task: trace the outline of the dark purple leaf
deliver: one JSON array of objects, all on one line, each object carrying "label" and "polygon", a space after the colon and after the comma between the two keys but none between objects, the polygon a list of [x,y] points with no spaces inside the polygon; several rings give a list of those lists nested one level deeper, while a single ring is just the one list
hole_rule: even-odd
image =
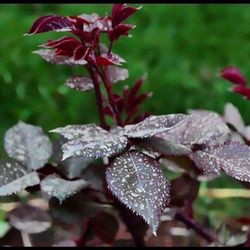
[{"label": "dark purple leaf", "polygon": [[57,48],[66,51],[72,51],[81,44],[78,40],[72,37],[68,36],[64,36],[64,37],[54,40],[49,40],[46,44],[42,45],[42,47],[47,48]]},{"label": "dark purple leaf", "polygon": [[239,69],[237,67],[233,66],[228,66],[228,67],[221,69],[220,72],[221,77],[222,77],[227,80],[235,84],[244,85],[246,84],[246,81],[244,77],[241,73]]},{"label": "dark purple leaf", "polygon": [[106,208],[101,204],[99,204],[93,200],[93,198],[88,195],[88,196],[79,192],[73,196],[72,196],[65,200],[62,204],[55,198],[51,198],[49,202],[50,211],[52,216],[54,220],[61,222],[59,223],[72,224],[79,223],[79,221],[82,221],[94,215],[99,211],[103,210]]},{"label": "dark purple leaf", "polygon": [[203,172],[203,171],[198,168],[197,167],[192,159],[191,155],[173,156],[167,156],[165,155],[160,161],[166,168],[173,172],[180,173],[184,173],[190,176],[190,177],[199,181],[205,181],[212,180],[220,175],[221,174]]},{"label": "dark purple leaf", "polygon": [[13,160],[7,160],[9,161],[1,160],[0,163],[0,195],[1,196],[9,195],[14,194],[21,191],[30,186],[32,186],[36,185],[40,183],[39,175],[35,172],[33,172],[29,173],[25,167],[18,162]]},{"label": "dark purple leaf", "polygon": [[105,178],[105,166],[101,164],[97,164],[93,163],[91,165],[90,163],[83,173],[82,176],[84,180],[89,182],[90,183],[90,187],[96,190],[104,191],[103,190],[103,181]]},{"label": "dark purple leaf", "polygon": [[119,67],[111,65],[109,67],[108,65],[108,70],[109,80],[113,83],[117,83],[115,82],[126,80],[129,76],[128,70],[124,68]]},{"label": "dark purple leaf", "polygon": [[99,65],[120,65],[125,62],[125,60],[116,54],[111,53],[109,54],[103,53],[105,54],[101,54],[101,56],[96,56],[96,63]]},{"label": "dark purple leaf", "polygon": [[69,31],[74,27],[68,17],[59,16],[55,15],[48,15],[46,16],[42,16],[36,19],[27,34],[30,35],[50,31]]},{"label": "dark purple leaf", "polygon": [[66,158],[80,156],[88,158],[95,158],[108,157],[112,155],[120,152],[126,147],[127,143],[127,138],[123,136],[116,133],[112,133],[105,130],[93,124],[89,124],[85,125],[69,125],[63,128],[58,128],[51,131],[52,132],[60,133],[65,137],[71,141],[66,142],[62,147],[63,155],[63,160],[68,159]]},{"label": "dark purple leaf", "polygon": [[70,179],[76,178],[81,176],[84,170],[89,166],[90,162],[92,162],[92,159],[88,159],[84,157],[71,157],[73,158],[69,158],[64,161],[60,162],[58,165],[58,169],[63,172],[63,174],[69,178]]},{"label": "dark purple leaf", "polygon": [[87,64],[87,61],[83,59],[77,60],[76,60],[72,57],[71,57],[64,55],[60,55],[56,54],[55,50],[47,49],[43,49],[39,50],[33,51],[34,54],[38,54],[39,55],[45,60],[53,64],[59,64],[76,65],[83,65]]},{"label": "dark purple leaf", "polygon": [[46,176],[41,182],[41,190],[46,193],[51,197],[56,197],[61,203],[67,198],[73,195],[82,189],[86,188],[90,184],[84,180],[79,180],[71,181],[65,180],[54,174],[52,175]]},{"label": "dark purple leaf", "polygon": [[82,156],[88,158],[98,158],[109,157],[115,154],[119,153],[126,147],[127,143],[127,138],[123,136],[115,135],[111,133],[106,133],[101,135],[89,137],[90,138],[84,138],[86,137],[76,139],[69,141],[62,146],[63,153],[63,157],[62,161],[70,157]]},{"label": "dark purple leaf", "polygon": [[145,221],[149,224],[154,234],[156,234],[161,214],[169,201],[169,183],[162,171],[159,163],[153,159],[147,156],[137,152],[128,152],[116,158],[106,171],[106,179],[110,190],[117,198],[134,212],[143,217]]},{"label": "dark purple leaf", "polygon": [[234,91],[236,93],[238,93],[242,95],[247,99],[250,99],[250,88],[244,85],[236,85],[230,88],[230,90]]},{"label": "dark purple leaf", "polygon": [[134,28],[136,27],[135,25],[127,24],[120,24],[118,25],[113,29],[109,31],[108,32],[108,36],[110,41],[112,42],[117,39],[122,35],[128,36],[128,32],[129,30]]},{"label": "dark purple leaf", "polygon": [[213,112],[204,111],[198,110],[200,111],[192,111],[192,114],[178,126],[175,128],[158,135],[156,136],[171,142],[188,146],[196,145],[214,145],[218,144],[223,143],[228,139],[230,132],[229,128],[227,126],[220,117],[219,115]]},{"label": "dark purple leaf", "polygon": [[83,92],[86,91],[93,89],[94,87],[93,83],[91,79],[87,77],[77,76],[79,75],[73,75],[75,76],[71,76],[66,80],[65,85],[69,87]]},{"label": "dark purple leaf", "polygon": [[140,142],[145,145],[146,148],[149,147],[153,149],[153,151],[168,155],[183,155],[188,154],[192,152],[192,150],[184,145],[172,143],[160,138],[156,137],[153,136],[153,137],[142,139],[141,138]]},{"label": "dark purple leaf", "polygon": [[19,203],[17,207],[10,211],[7,215],[9,222],[12,226],[20,231],[30,234],[35,234],[40,233],[45,231],[49,228],[51,227],[51,219],[49,215],[43,210],[40,208],[27,204],[23,204]]},{"label": "dark purple leaf", "polygon": [[116,26],[126,19],[135,12],[141,8],[141,7],[136,8],[131,6],[129,6],[126,4],[113,4],[112,11],[112,27],[114,27]]},{"label": "dark purple leaf", "polygon": [[243,135],[245,134],[245,125],[243,120],[240,114],[238,109],[231,103],[227,103],[224,107],[224,113],[223,117],[225,122],[228,123],[234,127],[237,131]]},{"label": "dark purple leaf", "polygon": [[69,140],[80,138],[84,138],[87,139],[92,137],[96,137],[109,134],[107,133],[109,132],[105,130],[98,126],[94,124],[88,124],[84,125],[68,125],[64,127],[57,128],[50,131],[51,132],[58,133],[62,135],[64,137]]},{"label": "dark purple leaf", "polygon": [[182,114],[169,114],[171,115],[150,116],[146,118],[141,122],[136,124],[128,125],[127,124],[124,128],[124,135],[125,135],[132,138],[144,138],[153,136],[153,135],[165,132],[179,126],[182,123],[188,118],[188,115]]},{"label": "dark purple leaf", "polygon": [[9,156],[21,162],[30,168],[35,170],[40,168],[44,166],[48,161],[52,153],[52,144],[47,135],[45,135],[40,127],[34,126],[20,121],[19,123],[12,127],[6,132],[4,140],[4,145],[5,149]]},{"label": "dark purple leaf", "polygon": [[102,211],[97,214],[91,219],[91,223],[95,232],[95,233],[102,241],[106,243],[111,244],[114,242],[116,235],[117,232],[119,228],[119,225],[115,217],[109,213]]},{"label": "dark purple leaf", "polygon": [[145,79],[145,76],[143,76],[141,77],[135,81],[134,85],[131,87],[127,94],[127,96],[125,93],[124,97],[129,103],[133,102],[133,101],[138,93],[139,90],[142,84]]},{"label": "dark purple leaf", "polygon": [[86,50],[82,45],[80,45],[76,47],[73,52],[73,59],[77,61],[85,59],[85,60],[89,59],[85,56],[87,56],[89,52],[87,48]]},{"label": "dark purple leaf", "polygon": [[196,151],[193,155],[193,159],[198,167],[207,172],[212,172],[219,173],[223,169],[227,175],[231,176],[241,181],[250,182],[250,147],[244,144],[238,143],[240,142],[235,142],[231,141],[223,145],[216,146],[207,148],[201,151]]}]

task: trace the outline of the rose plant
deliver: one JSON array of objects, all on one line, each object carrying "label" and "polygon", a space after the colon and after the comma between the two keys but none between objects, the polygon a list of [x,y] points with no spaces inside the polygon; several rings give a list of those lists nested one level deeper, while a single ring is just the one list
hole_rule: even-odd
[{"label": "rose plant", "polygon": [[[46,244],[55,246],[116,245],[129,245],[144,246],[149,245],[148,239],[159,231],[159,227],[164,224],[164,217],[169,216],[172,221],[180,221],[193,230],[204,240],[203,245],[221,244],[216,234],[194,219],[193,203],[198,196],[199,187],[202,181],[217,178],[223,173],[244,183],[250,183],[250,149],[249,145],[250,135],[249,130],[239,118],[239,111],[231,104],[227,104],[224,116],[208,110],[190,110],[186,113],[155,115],[140,111],[140,104],[152,94],[139,91],[145,77],[141,77],[129,87],[125,86],[120,94],[114,92],[113,85],[128,79],[130,72],[123,66],[125,61],[122,57],[113,51],[113,45],[125,36],[130,36],[130,31],[136,26],[125,21],[141,8],[124,4],[113,4],[110,15],[84,14],[77,16],[64,16],[52,15],[42,16],[36,19],[27,33],[28,36],[46,32],[66,32],[68,34],[54,40],[49,40],[43,44],[34,52],[50,63],[66,65],[83,68],[84,75],[71,75],[64,81],[67,86],[81,92],[94,91],[99,119],[99,123],[67,125],[49,131],[61,135],[53,143],[40,127],[20,121],[6,132],[4,139],[4,148],[9,157],[1,160],[0,195],[15,199],[16,206],[8,212],[7,217],[13,227],[21,232],[26,245],[38,244],[32,237],[36,234],[50,232],[52,236]],[[221,70],[221,76],[234,83],[233,91],[243,94],[246,98],[250,98],[250,92],[245,80],[236,67],[229,67]],[[38,208],[28,202],[36,195],[48,200],[48,209]],[[177,172],[179,176],[169,181],[165,169]],[[24,198],[18,195],[24,189],[30,194]],[[249,244],[246,237],[241,244]]]}]

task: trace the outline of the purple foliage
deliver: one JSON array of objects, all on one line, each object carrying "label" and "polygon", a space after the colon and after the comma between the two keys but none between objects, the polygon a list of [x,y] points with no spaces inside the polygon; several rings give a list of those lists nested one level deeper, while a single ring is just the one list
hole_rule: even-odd
[{"label": "purple foliage", "polygon": [[[0,161],[0,196],[6,196],[18,193],[24,190],[32,194],[23,202],[19,202],[8,214],[10,225],[24,234],[41,233],[50,234],[53,246],[73,246],[118,245],[122,237],[137,246],[147,246],[146,236],[164,230],[163,216],[169,211],[172,222],[179,221],[195,231],[206,242],[217,242],[216,238],[203,226],[194,220],[193,203],[199,195],[200,181],[207,181],[220,176],[221,172],[243,182],[250,182],[250,148],[245,142],[249,141],[249,129],[244,123],[237,108],[229,104],[225,108],[223,117],[214,112],[205,110],[193,110],[186,114],[178,114],[155,115],[140,111],[141,103],[153,94],[139,91],[146,76],[139,77],[131,86],[125,86],[120,94],[113,92],[113,83],[128,80],[129,74],[127,68],[119,67],[126,61],[113,51],[113,44],[123,36],[128,36],[134,25],[123,22],[140,8],[120,3],[113,5],[111,13],[101,17],[94,13],[75,16],[46,15],[36,19],[26,35],[32,35],[51,31],[60,32],[65,31],[71,34],[54,40],[49,40],[40,46],[43,48],[33,52],[51,63],[82,67],[86,68],[86,75],[70,75],[64,85],[82,92],[94,90],[100,124],[89,124],[67,125],[49,131],[62,135],[61,139],[54,143],[53,150],[51,141],[40,127],[20,122],[5,132],[4,146],[9,158]],[[246,80],[237,67],[230,66],[220,71],[221,76],[234,84],[232,90],[250,99],[250,90],[246,85]],[[38,190],[48,206],[47,211],[31,206],[28,198]],[[165,169],[179,174],[169,182]],[[243,139],[238,141],[232,141],[234,134]],[[106,36],[107,45],[102,43],[102,36]],[[233,127],[235,131],[229,128],[227,124]]]}]

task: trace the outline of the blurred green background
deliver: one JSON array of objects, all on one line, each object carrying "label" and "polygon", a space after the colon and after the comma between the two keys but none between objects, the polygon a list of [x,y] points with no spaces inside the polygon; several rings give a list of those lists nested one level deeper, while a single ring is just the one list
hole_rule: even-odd
[{"label": "blurred green background", "polygon": [[[114,51],[122,56],[127,62],[126,66],[130,73],[130,78],[124,82],[129,85],[142,74],[147,73],[148,77],[143,86],[143,90],[155,92],[153,97],[144,103],[143,109],[158,114],[185,112],[189,109],[209,109],[222,113],[225,102],[231,102],[239,108],[246,124],[250,124],[250,102],[245,101],[242,97],[227,90],[230,84],[219,77],[218,72],[220,68],[230,65],[234,65],[240,68],[246,77],[250,79],[249,61],[250,55],[250,5],[225,4],[178,4],[158,5],[144,4],[142,9],[128,19],[128,23],[137,24],[137,28],[131,31],[132,38],[125,37],[115,44]],[[95,12],[101,15],[110,12],[111,4],[2,4],[0,10],[0,53],[1,57],[0,70],[0,107],[1,112],[0,133],[0,151],[3,156],[3,141],[4,131],[19,120],[43,127],[45,131],[68,124],[86,123],[98,121],[93,92],[81,93],[64,86],[64,82],[68,76],[77,70],[63,65],[52,65],[46,62],[38,56],[31,53],[39,45],[50,39],[60,37],[63,33],[46,33],[33,36],[23,36],[29,29],[33,21],[39,16],[53,13],[60,15],[76,15]],[[247,201],[240,199],[226,201],[210,201],[206,199],[197,200],[197,205],[205,214],[208,206],[216,207],[227,215],[237,216],[248,210]],[[212,187],[242,187],[239,183],[227,177],[222,177],[208,184]],[[124,83],[120,82],[115,86],[115,90],[120,90]]]},{"label": "blurred green background", "polygon": [[[250,79],[249,61],[250,55],[250,47],[249,43],[250,35],[250,5],[169,4],[144,4],[142,9],[128,19],[128,22],[138,25],[132,32],[133,38],[124,37],[115,44],[114,51],[118,53],[125,58],[131,76],[124,84],[130,84],[147,71],[148,77],[143,86],[145,90],[154,92],[153,97],[144,103],[144,109],[157,114],[184,112],[188,109],[211,109],[221,113],[225,103],[230,101],[239,107],[246,123],[250,123],[250,117],[248,113],[250,109],[250,104],[237,95],[227,91],[230,84],[218,77],[218,69],[228,65],[235,65],[241,68],[242,72]],[[0,10],[0,52],[1,56],[0,71],[0,81],[1,89],[0,94],[1,112],[0,135],[2,139],[6,129],[21,120],[42,126],[45,131],[65,124],[85,123],[97,121],[95,101],[93,93],[80,93],[67,87],[63,84],[67,77],[77,70],[63,65],[51,65],[38,56],[31,53],[40,44],[51,38],[58,38],[66,33],[45,33],[32,36],[22,36],[27,32],[35,18],[39,16],[54,13],[60,15],[75,15],[95,12],[102,15],[111,10],[111,4],[2,4]],[[115,87],[118,91],[123,85],[122,81]]]}]

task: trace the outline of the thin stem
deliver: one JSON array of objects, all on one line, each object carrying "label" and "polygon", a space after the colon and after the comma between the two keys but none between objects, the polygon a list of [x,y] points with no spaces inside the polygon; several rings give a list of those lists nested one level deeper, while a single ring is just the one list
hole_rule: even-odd
[{"label": "thin stem", "polygon": [[192,219],[187,217],[183,214],[179,212],[177,212],[175,216],[175,219],[182,222],[183,223],[189,228],[191,228],[199,235],[208,242],[210,242],[210,243],[215,241],[215,238],[205,229],[202,226]]},{"label": "thin stem", "polygon": [[29,234],[25,233],[26,232],[21,232],[22,242],[23,240],[23,246],[26,247],[32,247],[32,244],[30,239]]},{"label": "thin stem", "polygon": [[88,70],[93,82],[94,86],[95,93],[96,97],[96,101],[97,105],[99,118],[101,127],[105,129],[107,129],[109,128],[105,121],[105,117],[103,109],[103,105],[101,92],[98,81],[92,68],[91,67],[87,67]]},{"label": "thin stem", "polygon": [[108,56],[111,52],[112,46],[113,45],[113,41],[111,43],[110,41],[108,52]]},{"label": "thin stem", "polygon": [[108,95],[109,102],[114,112],[117,125],[122,126],[123,124],[119,111],[115,102],[115,99],[112,90],[112,85],[109,80],[107,76],[108,75],[103,72],[101,72],[96,66],[95,68],[96,70],[100,76],[103,82]]}]

